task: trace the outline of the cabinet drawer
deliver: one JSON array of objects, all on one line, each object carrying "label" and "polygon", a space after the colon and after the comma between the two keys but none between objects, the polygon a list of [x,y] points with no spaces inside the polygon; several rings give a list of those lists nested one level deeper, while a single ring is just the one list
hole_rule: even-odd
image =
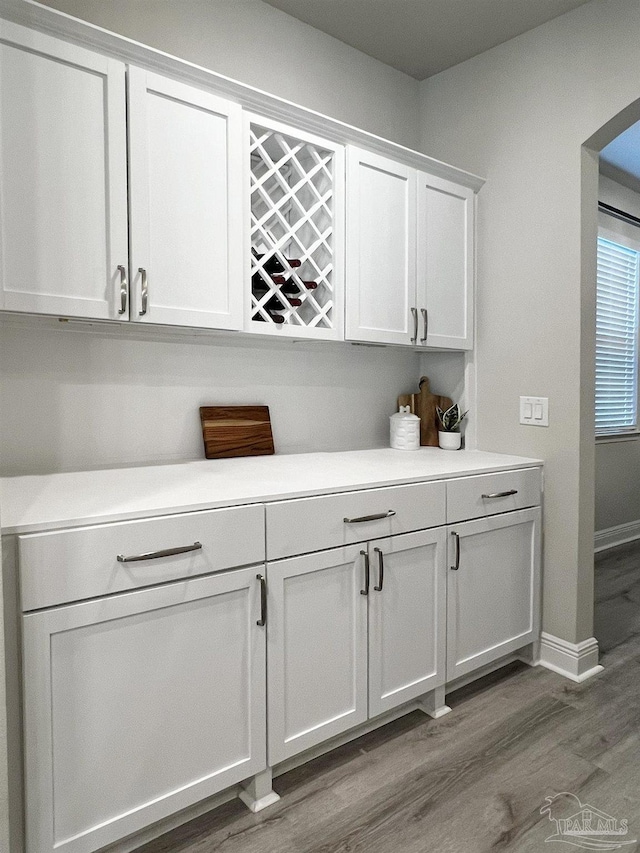
[{"label": "cabinet drawer", "polygon": [[456,479],[447,482],[447,523],[482,517],[538,505],[541,498],[541,468],[531,468]]},{"label": "cabinet drawer", "polygon": [[[256,505],[152,518],[119,523],[19,536],[19,563],[22,609],[26,611],[156,584],[264,561],[264,507]],[[201,542],[201,549],[139,561],[119,562],[118,555],[129,557],[188,546]]]},{"label": "cabinet drawer", "polygon": [[[267,556],[269,560],[306,553],[445,524],[445,483],[435,482],[353,492],[267,504]],[[357,520],[373,515],[384,517],[370,520]]]}]

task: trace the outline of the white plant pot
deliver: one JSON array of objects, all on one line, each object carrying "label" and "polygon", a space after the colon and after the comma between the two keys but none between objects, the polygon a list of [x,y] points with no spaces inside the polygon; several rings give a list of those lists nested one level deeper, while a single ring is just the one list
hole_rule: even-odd
[{"label": "white plant pot", "polygon": [[439,443],[440,449],[451,450],[458,450],[461,446],[461,432],[454,432],[438,431]]}]

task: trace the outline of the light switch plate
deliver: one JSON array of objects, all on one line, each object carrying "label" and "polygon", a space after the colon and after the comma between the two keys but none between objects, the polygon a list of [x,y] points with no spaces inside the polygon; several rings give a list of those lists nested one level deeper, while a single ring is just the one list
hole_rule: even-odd
[{"label": "light switch plate", "polygon": [[542,426],[547,427],[549,423],[548,398],[520,396],[520,423],[525,425]]}]

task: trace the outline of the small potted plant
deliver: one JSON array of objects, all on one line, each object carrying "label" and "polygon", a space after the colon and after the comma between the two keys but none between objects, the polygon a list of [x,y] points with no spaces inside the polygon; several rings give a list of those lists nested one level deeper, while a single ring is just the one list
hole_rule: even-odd
[{"label": "small potted plant", "polygon": [[440,425],[438,433],[439,443],[440,448],[450,450],[456,450],[460,448],[461,444],[460,424],[468,412],[461,412],[459,405],[456,403],[444,412],[440,407],[435,407]]}]

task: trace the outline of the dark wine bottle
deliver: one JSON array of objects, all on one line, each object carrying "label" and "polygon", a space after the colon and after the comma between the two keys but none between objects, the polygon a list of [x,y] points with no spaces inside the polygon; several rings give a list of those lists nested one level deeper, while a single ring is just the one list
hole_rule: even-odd
[{"label": "dark wine bottle", "polygon": [[[282,262],[274,255],[264,262],[262,269],[270,275],[284,272],[288,268],[297,268],[301,266],[301,260],[284,258],[287,267],[283,266]],[[262,260],[265,254],[259,254],[256,250],[252,248],[252,254],[256,260]]]},{"label": "dark wine bottle", "polygon": [[[264,307],[273,310],[284,310],[289,307],[298,307],[302,305],[302,300],[298,297],[293,295],[283,294],[283,300],[279,299],[277,295],[275,295],[265,303]],[[259,301],[267,294],[268,290],[265,286],[252,288],[252,294],[255,299]]]}]

